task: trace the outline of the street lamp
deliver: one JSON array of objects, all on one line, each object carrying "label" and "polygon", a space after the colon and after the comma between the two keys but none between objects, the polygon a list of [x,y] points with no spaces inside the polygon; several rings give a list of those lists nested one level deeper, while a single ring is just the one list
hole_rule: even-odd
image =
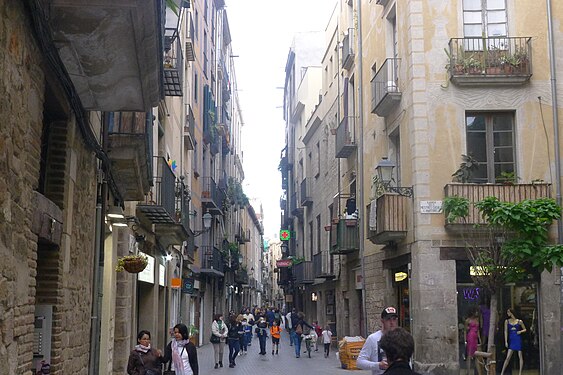
[{"label": "street lamp", "polygon": [[207,212],[203,215],[202,220],[203,218],[203,223],[204,229],[199,231],[194,231],[193,234],[194,237],[201,235],[201,234],[209,231],[211,227],[212,217],[212,215],[208,212]]},{"label": "street lamp", "polygon": [[395,163],[386,157],[382,157],[382,160],[378,164],[375,169],[376,173],[383,187],[386,192],[393,192],[398,194],[402,196],[411,197],[413,196],[413,187],[399,187],[391,186],[393,179],[393,170],[395,167]]}]

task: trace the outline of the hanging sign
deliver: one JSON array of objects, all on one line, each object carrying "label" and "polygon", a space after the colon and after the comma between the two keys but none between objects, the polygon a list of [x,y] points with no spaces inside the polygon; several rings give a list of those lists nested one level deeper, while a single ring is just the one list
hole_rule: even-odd
[{"label": "hanging sign", "polygon": [[291,236],[290,231],[285,229],[281,230],[280,231],[280,240],[285,241],[286,241],[290,240]]}]

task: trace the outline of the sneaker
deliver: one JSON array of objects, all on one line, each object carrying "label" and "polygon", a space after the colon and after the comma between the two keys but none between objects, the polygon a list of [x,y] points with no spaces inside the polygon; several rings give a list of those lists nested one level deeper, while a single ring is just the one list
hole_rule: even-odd
[{"label": "sneaker", "polygon": [[272,349],[272,355],[274,355],[274,351]]},{"label": "sneaker", "polygon": [[235,367],[234,364],[230,363],[232,364],[229,364],[229,368],[234,368]]},{"label": "sneaker", "polygon": [[222,367],[223,367],[223,363],[221,362],[219,362],[219,366]]},{"label": "sneaker", "polygon": [[277,350],[276,349],[276,353],[274,354],[278,355],[279,354]]},{"label": "sneaker", "polygon": [[216,363],[214,367],[216,370],[218,368],[218,364]]}]

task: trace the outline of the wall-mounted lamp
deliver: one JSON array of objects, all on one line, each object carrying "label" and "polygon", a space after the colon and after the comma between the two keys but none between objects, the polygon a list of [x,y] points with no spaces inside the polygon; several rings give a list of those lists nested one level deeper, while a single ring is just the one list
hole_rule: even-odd
[{"label": "wall-mounted lamp", "polygon": [[201,235],[203,233],[208,232],[211,228],[212,219],[213,219],[211,214],[208,212],[207,212],[203,215],[202,220],[203,218],[203,223],[204,229],[199,231],[194,231],[194,237]]},{"label": "wall-mounted lamp", "polygon": [[107,215],[108,218],[113,219],[125,219],[125,216],[121,207],[117,206],[110,206],[110,207],[106,215]]},{"label": "wall-mounted lamp", "polygon": [[413,196],[413,187],[399,187],[391,186],[393,179],[393,170],[395,167],[395,163],[386,157],[382,157],[382,160],[378,164],[375,169],[376,173],[384,188],[388,192],[393,192],[398,194],[402,196],[411,197]]}]

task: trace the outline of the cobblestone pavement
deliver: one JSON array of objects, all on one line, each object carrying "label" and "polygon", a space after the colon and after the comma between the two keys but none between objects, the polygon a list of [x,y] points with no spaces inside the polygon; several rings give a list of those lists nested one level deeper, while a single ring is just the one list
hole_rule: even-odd
[{"label": "cobblestone pavement", "polygon": [[[295,348],[289,345],[289,335],[285,330],[282,334],[278,355],[271,355],[271,337],[267,338],[267,355],[259,355],[259,342],[255,335],[246,355],[237,356],[235,368],[229,368],[228,351],[229,346],[225,345],[223,368],[214,369],[214,356],[212,344],[207,344],[197,348],[200,375],[251,375],[255,374],[266,375],[293,375],[297,374],[318,375],[336,374],[345,375],[370,375],[371,371],[353,370],[345,370],[341,368],[340,363],[336,356],[336,351],[332,347],[329,358],[324,358],[323,349],[320,345],[317,352],[311,351],[311,358],[308,358],[306,353],[302,353],[300,358],[295,358]],[[305,350],[304,343],[300,349]]]}]

